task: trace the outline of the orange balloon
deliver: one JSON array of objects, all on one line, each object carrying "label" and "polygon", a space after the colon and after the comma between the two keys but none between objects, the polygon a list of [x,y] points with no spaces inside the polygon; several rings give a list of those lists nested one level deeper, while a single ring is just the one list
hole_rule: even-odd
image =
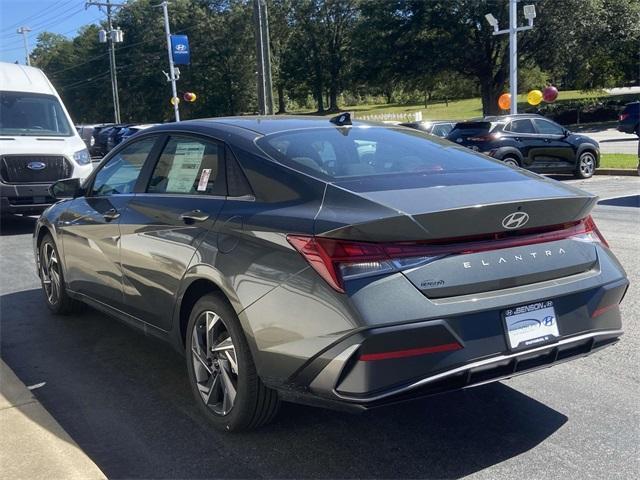
[{"label": "orange balloon", "polygon": [[506,110],[510,109],[511,103],[511,95],[508,93],[504,93],[499,97],[498,101],[498,105],[502,110]]}]

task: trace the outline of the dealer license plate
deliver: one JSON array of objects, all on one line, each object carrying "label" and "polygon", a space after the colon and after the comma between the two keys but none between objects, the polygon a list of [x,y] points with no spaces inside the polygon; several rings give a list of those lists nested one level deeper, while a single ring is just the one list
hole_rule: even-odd
[{"label": "dealer license plate", "polygon": [[552,300],[535,303],[511,308],[504,311],[504,319],[510,349],[530,348],[554,341],[559,335],[557,320]]}]

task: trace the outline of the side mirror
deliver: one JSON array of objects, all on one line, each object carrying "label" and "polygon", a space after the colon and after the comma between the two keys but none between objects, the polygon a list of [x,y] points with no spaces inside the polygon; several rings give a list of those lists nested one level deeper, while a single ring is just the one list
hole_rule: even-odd
[{"label": "side mirror", "polygon": [[565,138],[571,135],[571,133],[568,129],[564,129],[563,134]]},{"label": "side mirror", "polygon": [[57,181],[49,187],[49,194],[57,200],[76,198],[84,193],[79,178],[70,178]]}]

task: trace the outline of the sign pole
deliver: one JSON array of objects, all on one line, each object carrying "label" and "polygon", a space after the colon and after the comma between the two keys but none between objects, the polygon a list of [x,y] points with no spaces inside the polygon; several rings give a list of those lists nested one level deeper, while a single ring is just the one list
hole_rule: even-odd
[{"label": "sign pole", "polygon": [[180,121],[179,104],[179,100],[177,96],[176,79],[171,42],[171,37],[168,13],[168,1],[163,1],[161,5],[163,9],[165,30],[170,71],[169,72],[169,79],[172,85],[172,103],[174,107],[175,119],[176,123]]}]

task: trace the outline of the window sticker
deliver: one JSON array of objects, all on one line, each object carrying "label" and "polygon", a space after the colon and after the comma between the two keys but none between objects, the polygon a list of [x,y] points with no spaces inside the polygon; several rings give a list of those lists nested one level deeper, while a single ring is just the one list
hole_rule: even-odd
[{"label": "window sticker", "polygon": [[202,163],[204,155],[205,145],[201,143],[177,143],[176,150],[171,169],[168,175],[168,179],[166,191],[168,192],[187,193],[191,192],[193,187]]},{"label": "window sticker", "polygon": [[212,169],[208,168],[204,169],[203,168],[200,178],[197,189],[199,191],[206,191],[207,189],[208,182],[211,174]]}]

